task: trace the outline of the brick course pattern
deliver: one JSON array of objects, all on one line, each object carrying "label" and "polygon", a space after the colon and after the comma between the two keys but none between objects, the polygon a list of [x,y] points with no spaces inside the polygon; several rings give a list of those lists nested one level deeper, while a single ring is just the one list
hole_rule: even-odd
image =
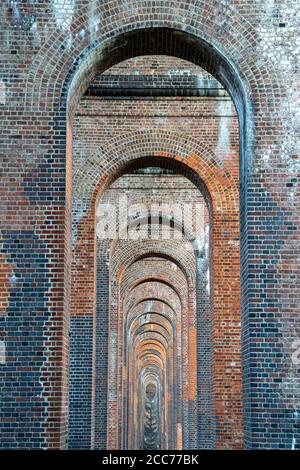
[{"label": "brick course pattern", "polygon": [[[299,339],[299,128],[299,5],[289,0],[279,2],[226,0],[138,1],[133,0],[73,1],[2,1],[0,5],[0,118],[2,125],[0,129],[0,338],[5,357],[1,357],[0,448],[139,448],[151,445],[161,448],[285,449],[300,448],[298,343]],[[203,219],[184,234],[184,240],[99,240],[96,235],[96,211],[101,201],[115,202],[122,194],[148,208],[151,202],[198,201],[203,207]],[[201,229],[207,230],[203,250],[196,249],[191,235]],[[169,220],[164,213],[156,227],[158,232]],[[151,431],[150,423],[161,415],[157,429]],[[146,226],[147,214],[140,214],[140,227]],[[174,216],[173,235],[181,230]]]}]

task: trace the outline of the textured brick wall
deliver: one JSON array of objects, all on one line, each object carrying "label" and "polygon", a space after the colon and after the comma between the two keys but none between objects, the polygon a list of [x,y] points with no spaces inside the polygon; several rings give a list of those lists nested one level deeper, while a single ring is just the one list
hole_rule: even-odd
[{"label": "textured brick wall", "polygon": [[[96,74],[127,58],[142,55],[172,55],[193,62],[215,76],[232,96],[237,109],[240,125],[240,199],[242,294],[242,348],[244,443],[247,448],[288,448],[299,445],[300,437],[295,415],[299,405],[299,378],[297,361],[292,359],[299,333],[299,241],[299,83],[297,65],[299,61],[299,8],[297,3],[285,0],[279,3],[226,0],[185,0],[178,2],[127,2],[110,0],[90,2],[2,2],[0,19],[1,65],[0,90],[1,181],[0,332],[6,347],[6,363],[1,365],[1,447],[23,447],[64,448],[68,447],[69,349],[70,302],[71,236],[71,127],[66,125],[72,123],[77,104]],[[131,159],[154,155],[179,161],[202,179],[211,197],[216,240],[214,256],[220,256],[222,271],[214,271],[214,285],[237,272],[238,258],[232,265],[230,252],[224,257],[226,231],[220,230],[226,219],[219,216],[217,209],[234,201],[235,214],[227,222],[238,239],[238,206],[232,181],[237,179],[238,167],[229,159],[223,162],[215,141],[212,147],[205,126],[200,134],[190,117],[188,126],[175,126],[168,117],[158,116],[155,123],[141,118],[139,125],[121,135],[117,109],[112,117],[105,117],[119,134],[99,145],[98,154],[85,160],[81,173],[74,176],[72,188],[74,194],[73,213],[76,221],[86,219],[73,233],[73,249],[82,240],[93,240],[91,227],[96,196]],[[217,445],[229,446],[230,427],[224,425],[224,409],[234,402],[235,375],[219,357],[213,364],[213,388],[217,391]],[[86,262],[86,272],[77,271],[78,284],[72,279],[73,289],[86,279],[85,294],[75,305],[82,314],[91,318],[96,310],[95,277],[89,277],[89,269],[96,270],[92,255]],[[221,310],[215,310],[212,336],[225,344],[228,339],[225,331],[237,331],[236,323],[239,313],[236,308],[234,321]],[[231,397],[223,393],[224,371],[234,384]],[[107,172],[95,171],[91,165],[99,161],[99,154]],[[132,111],[147,112],[154,109],[152,101]],[[172,105],[175,115],[184,110],[176,100]],[[217,289],[218,301],[224,300],[224,292]],[[208,126],[217,132],[217,119]],[[102,115],[94,118],[104,123]],[[238,295],[236,285],[231,291]],[[234,244],[228,245],[238,251]]]}]

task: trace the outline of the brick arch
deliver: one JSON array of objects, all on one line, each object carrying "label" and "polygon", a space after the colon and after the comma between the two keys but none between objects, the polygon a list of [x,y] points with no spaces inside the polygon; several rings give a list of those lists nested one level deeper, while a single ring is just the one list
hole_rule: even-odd
[{"label": "brick arch", "polygon": [[[140,335],[137,341],[135,339],[134,342],[133,349],[136,355],[134,365],[131,369],[131,373],[134,372],[137,374],[143,374],[147,373],[144,367],[151,366],[151,370],[147,368],[151,376],[153,374],[153,365],[157,371],[162,373],[166,376],[164,369],[172,367],[167,359],[169,355],[168,352],[168,343],[162,338],[158,332],[145,332]],[[134,430],[134,426],[129,424],[128,430],[130,435]],[[136,380],[129,381],[136,386],[137,382]],[[136,393],[135,395],[130,397],[135,399]],[[130,408],[136,408],[135,406]],[[136,446],[132,447],[136,449]]]},{"label": "brick arch", "polygon": [[129,333],[133,335],[134,339],[138,337],[139,334],[148,333],[152,333],[151,326],[149,330],[149,325],[152,325],[156,328],[152,330],[162,337],[168,347],[171,343],[172,338],[171,334],[163,324],[156,321],[152,318],[152,322],[150,319],[147,323],[140,324],[139,326],[138,321],[133,323],[129,332]]},{"label": "brick arch", "polygon": [[[150,155],[159,166],[162,161],[173,165],[194,182],[201,181],[207,196],[211,198],[209,206],[213,218],[212,233],[214,250],[212,263],[217,263],[223,268],[213,273],[213,336],[215,343],[213,357],[215,398],[214,405],[218,420],[217,424],[222,430],[216,443],[216,447],[240,448],[242,432],[242,411],[236,412],[237,420],[231,419],[229,416],[242,408],[242,396],[238,385],[241,381],[240,330],[239,275],[230,263],[232,258],[239,260],[239,246],[228,245],[224,228],[227,224],[238,239],[239,235],[239,192],[236,184],[220,160],[201,142],[164,130],[165,131],[141,131],[127,134],[110,143],[100,155],[94,155],[92,160],[86,160],[85,165],[74,179],[74,187],[87,203],[85,210],[79,212],[84,215],[77,223],[77,241],[79,249],[87,249],[87,239],[93,244],[95,237],[95,209],[97,201],[112,181],[119,176],[134,162],[142,164],[144,158],[148,163]],[[219,334],[223,332],[223,324],[228,322],[227,318],[232,320],[230,324],[237,325],[231,328],[230,345],[222,337],[221,342],[215,341]],[[196,398],[196,388],[193,384],[189,389],[186,385],[185,398],[194,402]],[[192,350],[196,335],[195,326],[191,326],[189,340]],[[92,301],[88,306],[85,302],[84,310],[93,316],[94,306]],[[158,249],[155,245],[151,248],[144,247],[145,253],[152,254]],[[132,250],[132,260],[136,259],[137,245]],[[92,253],[89,266],[94,266],[95,260]],[[233,381],[230,363],[235,363]],[[73,286],[75,292],[79,292],[75,280]],[[113,445],[117,446],[118,439],[115,435]],[[110,429],[116,429],[118,423],[113,423]],[[170,257],[174,250],[174,246],[170,248]],[[114,404],[110,409],[117,411]],[[95,282],[91,277],[91,287]],[[234,355],[233,361],[228,359]],[[83,258],[78,256],[79,262]]]},{"label": "brick arch", "polygon": [[[168,276],[172,283],[176,285],[181,286],[181,288],[187,288],[187,280],[182,270],[177,267],[177,265],[170,261],[167,261],[161,258],[154,258],[155,264],[153,264],[153,258],[144,258],[141,260],[136,261],[129,266],[123,276],[121,283],[121,287],[120,291],[121,293],[132,288],[131,286],[136,285],[140,278],[140,271],[142,266],[149,260],[151,264],[148,263],[147,268],[147,276],[150,277]],[[174,271],[173,267],[176,267],[176,271]]]},{"label": "brick arch", "polygon": [[146,297],[143,299],[137,302],[134,308],[138,308],[148,302],[154,303],[152,304],[155,305],[160,303],[158,302],[162,302],[167,309],[170,309],[170,311],[174,312],[174,310],[169,301],[167,300],[157,299],[156,297],[150,296],[152,297]]},{"label": "brick arch", "polygon": [[[147,280],[146,278],[144,283],[135,285],[129,292],[124,292],[119,302],[124,307],[119,308],[117,313],[115,308],[110,310],[110,331],[114,328],[115,334],[118,330],[118,337],[124,328],[124,322],[128,312],[136,308],[148,298],[155,298],[159,301],[169,302],[173,310],[181,313],[182,309],[180,295],[171,284],[162,283],[159,279]],[[121,417],[126,412],[123,406],[118,407],[118,403],[114,397],[108,403],[109,410],[117,408],[119,413],[109,413],[108,418],[108,435],[109,439],[108,444],[109,448],[117,448],[122,436],[117,432],[118,427],[117,424],[118,420],[117,416]],[[122,372],[123,365],[119,370],[118,379],[119,389],[120,391],[120,385],[124,379]],[[111,293],[112,305],[117,304],[114,300],[116,293],[119,289],[112,288]],[[122,336],[120,336],[119,343],[119,347],[121,351],[126,344],[126,341],[123,347]],[[109,387],[110,391],[113,388],[116,381],[112,381]],[[116,323],[116,316],[120,319]],[[125,386],[125,383],[123,383],[122,390]],[[186,366],[185,370],[189,370]],[[120,357],[120,352],[117,356]]]},{"label": "brick arch", "polygon": [[[152,279],[145,277],[139,277],[139,282],[133,284],[134,289],[131,290],[132,285],[128,283],[128,289],[122,291],[122,285],[129,271],[131,270],[147,256],[150,261],[153,249],[164,252],[166,247],[161,245],[158,249],[157,243],[153,242],[149,249],[149,242],[140,242],[137,244],[133,244],[132,249],[128,251],[128,242],[126,242],[126,249],[122,250],[121,239],[114,244],[112,263],[112,275],[116,278],[121,290],[118,289],[123,300],[130,299],[135,290],[141,288],[142,296],[138,300],[138,304],[128,305],[124,310],[124,315],[129,310],[134,309],[144,301],[143,285],[156,283],[164,280],[154,274]],[[195,321],[195,307],[191,292],[194,292],[195,274],[195,265],[194,260],[195,254],[192,252],[187,254],[191,259],[191,265],[179,269],[183,276],[186,286],[186,291],[182,290],[180,283],[176,282],[177,277],[173,275],[171,281],[170,287],[176,291],[181,301],[182,307],[182,311],[180,315],[182,323],[183,341],[179,340],[180,350],[189,351],[189,324]],[[189,354],[187,353],[183,362],[177,358],[178,368],[176,375],[176,381],[182,376],[185,393],[185,401],[182,405],[182,399],[181,392],[176,393],[176,406],[173,411],[175,417],[177,415],[177,421],[181,419],[181,410],[185,417],[189,420],[188,402],[187,398],[190,394],[188,390],[191,381],[189,377],[196,374],[196,364],[194,361],[189,368],[188,363]],[[170,248],[171,258],[167,254],[167,259],[171,259],[174,263],[174,243]],[[161,286],[157,292],[157,297],[161,299]],[[119,312],[119,316],[123,318],[123,307]],[[186,430],[184,435],[186,444],[188,439]],[[182,250],[177,252],[177,256],[183,251],[179,246],[177,247]],[[185,256],[180,255],[180,259],[185,260]],[[112,444],[116,440],[110,441],[110,445],[116,445]],[[166,278],[168,277],[166,270]],[[150,295],[151,298],[155,294]]]},{"label": "brick arch", "polygon": [[188,279],[186,275],[179,266],[170,259],[166,257],[152,256],[150,255],[149,257],[145,256],[140,257],[128,266],[122,277],[121,282],[121,292],[129,289],[138,282],[140,269],[146,264],[147,266],[147,276],[151,277],[155,277],[166,274],[170,274],[169,275],[172,282],[183,287],[181,288],[188,286]]},{"label": "brick arch", "polygon": [[[116,250],[114,250],[115,258],[112,262],[112,268],[115,272],[116,259],[118,262],[118,269],[122,271],[122,275],[118,275],[118,270],[116,278],[119,286],[118,290],[123,300],[130,299],[135,290],[141,290],[141,294],[137,301],[137,305],[133,304],[124,309],[124,313],[125,315],[129,308],[130,310],[138,308],[144,301],[145,297],[152,297],[157,295],[148,291],[144,291],[143,286],[151,285],[161,281],[153,270],[153,276],[150,280],[147,276],[142,278],[137,275],[138,264],[142,265],[145,254],[144,252],[146,247],[140,242],[131,252],[128,259],[128,247],[124,251],[116,245]],[[173,274],[171,281],[170,287],[176,291],[180,298],[183,309],[183,313],[184,319],[182,327],[186,333],[184,338],[186,339],[188,335],[187,314],[187,301],[188,291],[184,292],[177,276]],[[125,290],[121,287],[132,269],[135,274],[133,277],[129,275],[130,283],[127,283],[127,287]],[[187,282],[191,282],[191,278],[184,275],[180,268],[176,268],[182,275],[186,285],[186,289],[188,287]],[[162,290],[161,287],[157,290],[157,294],[158,299],[155,303],[162,299]],[[180,397],[176,395],[176,403],[180,403],[181,401]],[[170,302],[170,295],[166,295],[166,301]],[[120,317],[123,317],[123,307],[119,313]],[[184,348],[187,349],[188,345],[184,340]],[[151,250],[147,259],[151,261]],[[158,248],[157,245],[152,243],[152,248]],[[186,364],[185,371],[189,370]],[[181,375],[181,369],[177,376]],[[184,410],[187,416],[186,406]],[[167,260],[171,257],[167,255]],[[180,348],[182,347],[180,339]],[[179,412],[176,411],[176,417]],[[164,250],[161,246],[162,253]],[[138,256],[139,260],[135,260]],[[135,281],[139,278],[139,282]],[[181,364],[180,360],[177,364]],[[187,377],[185,382],[188,382]],[[146,255],[148,254],[146,248]],[[178,410],[181,409],[179,405]],[[119,301],[123,304],[122,300]],[[170,250],[170,251],[172,255],[172,250]],[[182,376],[185,376],[184,372]],[[177,309],[179,308],[179,303]],[[192,253],[190,253],[191,257]]]},{"label": "brick arch", "polygon": [[[115,256],[112,260],[112,267],[113,271],[116,271],[116,279],[119,285],[122,283],[123,275],[126,271],[134,266],[136,257],[140,259],[144,256],[149,256],[153,255],[153,250],[158,250],[157,244],[152,242],[152,246],[146,246],[140,242],[134,245],[132,250],[128,252],[128,246],[122,252],[122,247],[118,248],[118,241],[114,247],[113,252]],[[192,276],[194,279],[194,275],[195,265],[192,269],[192,265],[194,265],[194,260],[193,262],[194,254],[189,252],[187,256],[191,257],[191,266],[184,267],[187,272],[186,282],[188,279],[190,283]],[[173,250],[175,249],[170,246],[170,253],[166,252],[165,255],[168,259],[172,259],[174,255]],[[110,441],[110,445],[117,445],[111,442],[117,442],[116,440],[114,441]],[[165,251],[165,246],[164,249],[160,246],[160,251]],[[110,409],[113,407],[111,403],[108,408]],[[187,366],[183,370],[190,370]],[[179,404],[180,400],[177,396],[177,401]],[[186,412],[186,406],[184,406],[185,414]],[[187,344],[185,342],[185,348],[187,348]],[[188,335],[186,333],[185,337],[186,339]],[[115,268],[116,263],[116,259],[118,262]],[[121,269],[122,275],[119,274]],[[142,251],[145,251],[144,255],[143,255]],[[149,243],[146,241],[146,245]],[[171,254],[172,258],[169,258]],[[188,382],[187,378],[185,382]],[[185,386],[187,390],[187,385],[185,385]],[[120,239],[119,243],[122,241]],[[191,274],[193,275],[189,274],[189,270]],[[122,317],[122,313],[120,316]],[[180,406],[178,409],[180,410]],[[118,413],[120,414],[120,410]]]},{"label": "brick arch", "polygon": [[[134,311],[129,320],[127,316],[127,325],[126,330],[129,329],[132,341],[126,345],[127,358],[131,348],[138,352],[139,361],[135,367],[142,369],[152,363],[149,357],[153,352],[151,346],[153,338],[157,337],[157,341],[165,345],[165,354],[168,354],[169,370],[168,376],[169,392],[173,397],[169,412],[169,422],[173,421],[171,428],[175,428],[180,416],[175,401],[180,402],[181,400],[180,394],[174,392],[174,381],[178,380],[181,375],[181,361],[179,360],[181,348],[181,334],[177,335],[177,318],[169,315],[166,316],[164,312],[164,304],[160,302],[160,308],[157,301],[156,308],[158,313],[154,313],[148,314],[147,305],[138,304],[143,308],[134,308]],[[132,426],[129,426],[128,432],[132,433]],[[128,405],[128,392],[125,396]],[[139,324],[143,328],[138,331]],[[147,334],[148,340],[144,340]],[[162,334],[162,339],[158,334]],[[174,435],[171,439],[174,441]],[[131,309],[128,313],[132,313]],[[127,388],[130,389],[130,384]],[[139,338],[137,335],[139,332]]]},{"label": "brick arch", "polygon": [[[186,244],[191,247],[196,256],[200,255],[204,245],[199,245],[199,241],[195,234],[199,232],[204,227],[197,225],[194,230],[186,223],[184,223],[175,216],[174,217],[168,213],[166,213],[160,208],[157,212],[151,211],[151,218],[154,217],[151,221],[151,227],[155,226],[160,228],[161,226],[170,228],[170,232],[174,235],[179,232],[184,240],[186,240]],[[126,228],[118,235],[121,240],[123,235],[125,234],[125,230],[129,230],[138,225],[140,226],[147,226],[148,224],[149,208],[143,204],[143,206],[146,210],[138,215],[139,217],[129,219]],[[112,257],[118,239],[116,239],[111,241],[110,248],[110,253]],[[139,200],[135,200],[135,206],[140,204]],[[170,225],[171,221],[173,225],[172,229]],[[184,234],[181,233],[184,229]],[[174,239],[178,241],[178,238]]]},{"label": "brick arch", "polygon": [[[117,279],[121,280],[126,268],[131,266],[135,262],[139,260],[155,256],[156,257],[163,257],[174,262],[185,275],[190,282],[194,283],[195,279],[195,262],[194,253],[185,249],[181,243],[176,243],[173,241],[166,241],[158,247],[156,242],[152,240],[146,240],[148,241],[136,242],[132,241],[126,252],[118,254],[123,251],[120,246],[115,255],[116,259],[114,263],[114,268],[112,272],[113,275],[118,274]],[[178,256],[174,256],[174,246],[183,254],[184,258],[179,260]]]},{"label": "brick arch", "polygon": [[[156,259],[158,266],[158,270],[149,273],[149,269],[147,266],[147,274],[141,276],[141,272],[138,268],[135,273],[135,277],[132,277],[129,282],[122,283],[120,287],[120,294],[122,295],[127,289],[130,291],[135,287],[149,280],[155,280],[164,281],[173,286],[176,290],[176,291],[180,293],[181,297],[183,296],[183,292],[187,292],[188,285],[185,280],[184,276],[172,276],[172,272],[166,269],[162,268]],[[125,287],[127,283],[128,287]],[[183,279],[185,282],[182,283]],[[180,284],[180,279],[182,280]]]},{"label": "brick arch", "polygon": [[135,311],[130,318],[130,322],[127,315],[127,323],[129,330],[131,327],[134,331],[139,323],[141,319],[141,325],[152,323],[154,324],[163,326],[170,333],[174,326],[172,321],[163,314],[163,312],[149,312],[147,311],[142,313],[138,313],[138,311]]},{"label": "brick arch", "polygon": [[[75,199],[78,191],[78,196],[87,202],[86,206],[80,212],[82,217],[78,225],[78,239],[90,238],[93,233],[94,216],[97,199],[115,178],[119,176],[130,163],[151,157],[158,160],[168,161],[178,167],[185,168],[187,173],[195,175],[199,183],[201,182],[206,191],[206,196],[211,196],[211,208],[214,215],[214,234],[216,240],[221,240],[221,233],[222,219],[226,214],[230,217],[236,213],[236,223],[238,223],[239,192],[233,178],[216,156],[206,148],[204,143],[180,136],[166,130],[156,132],[152,131],[141,131],[124,135],[112,142],[97,154],[86,160],[83,166],[74,177]],[[232,446],[233,427],[229,423],[223,404],[232,401],[227,384],[221,380],[217,385],[216,407],[219,418],[220,426],[226,430],[221,439],[223,443],[216,445]],[[219,369],[214,373],[217,378],[222,375],[221,371],[229,357],[228,352],[222,351],[218,354],[218,348],[216,348],[215,363],[220,359]],[[218,325],[225,312],[220,300],[215,303],[214,318],[217,319],[218,307],[221,315],[215,324]],[[186,386],[185,397],[195,401],[195,386],[191,386],[189,392]],[[195,328],[192,328],[190,337],[195,339]],[[235,440],[233,446],[240,446],[240,441]],[[238,431],[241,427],[241,421],[236,426]],[[112,429],[117,428],[117,423],[113,423]],[[114,403],[109,409],[116,410]],[[233,315],[238,316],[240,312],[235,311]],[[117,446],[117,437],[113,444]],[[222,242],[219,247],[222,251]],[[237,406],[241,405],[236,400]],[[219,296],[222,291],[218,290]]]},{"label": "brick arch", "polygon": [[148,305],[147,301],[143,301],[137,306],[128,311],[127,318],[126,318],[129,328],[133,322],[140,318],[144,317],[149,314],[151,318],[154,318],[163,322],[168,322],[174,329],[174,325],[178,318],[173,314],[173,310],[170,309],[165,312],[165,303],[156,301],[156,306],[154,310],[154,308],[149,311],[147,305]]},{"label": "brick arch", "polygon": [[[144,159],[149,161],[149,157],[157,158],[157,163],[165,158],[170,159],[170,166],[173,160],[175,166],[180,167],[184,176],[192,178],[191,174],[197,174],[207,192],[211,198],[215,210],[230,207],[236,210],[239,204],[239,192],[235,179],[226,168],[220,158],[213,153],[204,142],[187,136],[166,130],[155,129],[132,132],[118,137],[91,157],[87,157],[74,176],[73,184],[75,201],[78,194],[88,205],[91,200],[94,205],[105,189],[115,178],[120,176],[127,166],[134,161],[138,162]],[[90,207],[84,206],[80,212],[86,213]]]},{"label": "brick arch", "polygon": [[[163,5],[157,4],[153,9],[152,5],[140,5],[134,1],[126,3],[126,16],[124,12],[122,2],[104,1],[101,6],[107,10],[104,16],[100,5],[89,7],[80,7],[71,21],[70,28],[66,29],[64,33],[54,30],[29,68],[26,94],[28,105],[32,106],[40,92],[45,92],[50,98],[50,107],[61,94],[64,84],[71,72],[78,68],[78,64],[86,54],[93,54],[98,45],[102,45],[105,40],[112,39],[123,33],[143,28],[171,28],[183,31],[188,35],[194,35],[201,44],[210,44],[210,55],[215,54],[221,58],[226,57],[227,61],[223,60],[223,67],[221,73],[226,74],[226,63],[238,64],[242,74],[247,80],[253,94],[259,95],[267,90],[259,91],[259,83],[267,86],[274,82],[275,75],[271,77],[272,64],[255,64],[252,52],[256,35],[253,25],[239,12],[239,8],[223,0],[213,3],[207,0],[201,0],[196,3],[188,0],[175,7],[173,2],[167,0]],[[94,24],[89,27],[87,23],[87,17],[94,19]],[[66,47],[69,37],[73,38],[72,47]],[[110,7],[114,9],[112,14],[106,14]],[[61,53],[61,58],[56,57],[58,49]],[[236,82],[239,74],[236,73]],[[270,47],[265,42],[265,47]]]},{"label": "brick arch", "polygon": [[139,286],[143,287],[143,285],[149,282],[157,282],[162,284],[173,289],[176,294],[181,298],[182,297],[181,293],[181,289],[171,280],[168,278],[163,277],[165,276],[155,275],[151,276],[147,275],[143,276],[132,285],[129,289],[125,295],[125,298],[130,296],[135,288],[139,287]]},{"label": "brick arch", "polygon": [[154,280],[152,281],[147,281],[143,284],[137,285],[129,294],[125,295],[124,302],[124,306],[126,311],[135,307],[139,303],[150,297],[163,300],[169,302],[174,311],[181,311],[182,307],[182,302],[179,293],[175,291],[174,287],[161,282],[158,280]]}]

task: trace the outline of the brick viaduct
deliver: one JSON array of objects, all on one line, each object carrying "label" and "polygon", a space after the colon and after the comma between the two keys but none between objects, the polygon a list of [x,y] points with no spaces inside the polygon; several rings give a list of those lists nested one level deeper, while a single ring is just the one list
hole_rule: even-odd
[{"label": "brick viaduct", "polygon": [[0,151],[0,335],[0,410],[0,448],[95,449],[300,449],[299,333],[299,120],[299,41],[300,9],[289,0],[278,3],[231,0],[134,1],[37,0],[1,2]]}]

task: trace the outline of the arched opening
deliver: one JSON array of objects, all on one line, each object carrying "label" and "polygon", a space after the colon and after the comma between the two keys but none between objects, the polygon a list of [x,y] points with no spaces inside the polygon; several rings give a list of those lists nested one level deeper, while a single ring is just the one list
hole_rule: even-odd
[{"label": "arched opening", "polygon": [[[195,286],[196,268],[195,257],[200,257],[203,250],[204,224],[208,222],[209,217],[204,198],[189,180],[177,173],[179,168],[185,168],[182,164],[156,157],[139,158],[123,168],[123,172],[98,201],[97,212],[100,206],[104,206],[103,221],[108,225],[114,225],[116,220],[115,214],[110,222],[109,217],[120,198],[126,194],[128,198],[128,208],[133,209],[117,237],[107,228],[112,237],[111,243],[106,243],[104,258],[110,261],[110,286],[106,286],[110,294],[110,304],[117,307],[111,307],[108,313],[110,320],[109,334],[118,337],[120,353],[115,349],[109,350],[109,355],[118,358],[119,379],[113,380],[109,375],[108,390],[115,390],[115,394],[108,404],[108,410],[118,410],[107,415],[107,447],[133,448],[146,445],[139,433],[144,428],[138,418],[142,418],[141,405],[137,399],[142,393],[135,386],[141,379],[138,371],[133,375],[132,364],[140,364],[141,369],[146,366],[138,360],[139,340],[142,345],[142,351],[148,361],[145,374],[151,365],[151,347],[147,355],[145,351],[146,345],[151,343],[151,333],[158,343],[162,337],[161,328],[165,328],[163,317],[158,317],[153,305],[163,305],[163,310],[169,305],[173,312],[170,336],[164,346],[160,375],[160,401],[164,411],[158,416],[164,421],[156,423],[160,431],[156,439],[164,449],[177,448],[183,439],[184,447],[197,446],[197,404],[188,391],[190,384],[187,369],[196,374],[196,352],[191,353],[195,364],[188,366],[189,356],[182,357],[181,347],[190,350],[189,329],[194,328],[196,323]],[[188,220],[183,220],[182,206],[175,207],[170,204],[172,200],[164,199],[165,205],[158,204],[159,195],[150,197],[152,191],[168,193],[173,186],[183,185],[188,194],[184,200],[185,204],[193,202],[186,212]],[[103,416],[98,416],[96,411],[95,434],[103,425]],[[119,317],[122,321],[118,328],[113,329],[114,317]],[[178,437],[175,430],[180,427],[184,429],[183,436]],[[189,423],[189,430],[181,423],[184,417]],[[174,255],[173,251],[175,246],[182,256]],[[171,301],[172,295],[178,298],[174,306]],[[139,182],[135,192],[132,179]],[[115,421],[117,417],[121,417],[118,430]],[[130,328],[135,318],[135,334]],[[118,398],[116,390],[123,390],[122,396]],[[99,258],[104,257],[99,245]],[[103,320],[103,312],[99,312],[99,319]],[[154,314],[160,321],[153,322]],[[140,310],[142,304],[144,309],[144,317]],[[103,296],[103,285],[101,281],[101,291]],[[194,418],[194,426],[189,416]],[[126,218],[121,215],[120,222]],[[148,343],[144,337],[147,332]],[[169,402],[164,401],[169,395]]]},{"label": "arched opening", "polygon": [[[71,446],[76,447],[84,434],[86,446],[116,448],[152,446],[156,448],[239,448],[242,444],[241,347],[239,223],[239,151],[244,154],[247,135],[243,125],[246,109],[242,85],[232,67],[208,44],[182,32],[161,28],[125,33],[95,49],[84,59],[70,87],[69,100],[69,134],[73,134],[77,159],[74,174],[73,227],[72,310],[74,329],[74,342],[71,335],[71,354],[79,355],[89,336],[88,355],[71,373],[70,392],[70,424]],[[186,132],[179,137],[175,134],[176,125],[170,130],[156,123],[153,127],[123,132],[121,136],[107,132],[104,140],[97,123],[95,143],[82,140],[86,127],[79,128],[84,120],[91,121],[99,112],[97,97],[108,113],[111,97],[103,84],[104,70],[129,58],[144,55],[155,57],[175,56],[202,66],[220,81],[233,98],[237,113],[231,106],[229,115],[222,115],[226,109],[219,104],[218,126],[223,138],[218,142],[201,127],[201,133],[213,140],[212,145],[203,145],[203,136]],[[148,178],[159,186],[167,187],[164,179],[172,181],[173,187],[161,197],[170,204],[170,197],[177,183],[184,184],[183,192],[194,202],[200,197],[203,211],[200,226],[182,228],[176,220],[176,214],[156,214],[156,239],[124,241],[121,234],[111,243],[106,240],[97,243],[96,218],[100,200],[107,206],[112,199],[123,192],[138,195],[145,211],[135,209],[126,227],[136,234],[145,226],[149,236],[148,202],[156,198],[138,193],[146,188]],[[178,254],[172,266],[188,265],[181,273],[186,283],[185,306],[176,311],[177,319],[168,342],[162,334],[163,325],[152,320],[159,312],[149,311],[150,320],[131,331],[127,318],[139,305],[124,303],[126,292],[121,296],[120,291],[128,269],[139,263],[149,270],[153,263],[167,270],[165,276],[155,272],[150,280],[137,284],[131,291],[140,295],[139,302],[167,302],[161,296],[174,268],[165,267],[176,247]],[[197,90],[201,98],[209,97],[218,102],[232,102],[218,81],[207,84],[203,75]],[[166,220],[170,222],[171,240],[159,239]],[[79,371],[86,371],[85,363],[90,364],[87,383],[83,390]],[[155,400],[150,399],[146,392],[150,382],[156,389]],[[224,119],[232,119],[232,142],[229,138]],[[83,403],[86,408],[78,413],[78,402],[86,394],[90,397]],[[147,285],[158,284],[160,293],[147,292]],[[82,345],[77,342],[79,330],[85,332]],[[175,233],[179,233],[184,240],[176,244]],[[196,242],[200,227],[202,231],[202,243]],[[144,187],[138,190],[132,180],[139,181]],[[141,313],[137,318],[143,323],[145,317]],[[118,265],[118,255],[122,261],[117,270],[114,264]],[[137,371],[129,364],[139,364]],[[157,421],[158,410],[163,420]],[[191,91],[184,89],[189,99]],[[83,101],[78,101],[86,89]],[[138,98],[145,98],[140,90]],[[78,422],[82,430],[78,435]],[[124,187],[117,187],[121,180]],[[157,348],[152,349],[152,340]],[[138,254],[144,249],[145,255]]]}]

